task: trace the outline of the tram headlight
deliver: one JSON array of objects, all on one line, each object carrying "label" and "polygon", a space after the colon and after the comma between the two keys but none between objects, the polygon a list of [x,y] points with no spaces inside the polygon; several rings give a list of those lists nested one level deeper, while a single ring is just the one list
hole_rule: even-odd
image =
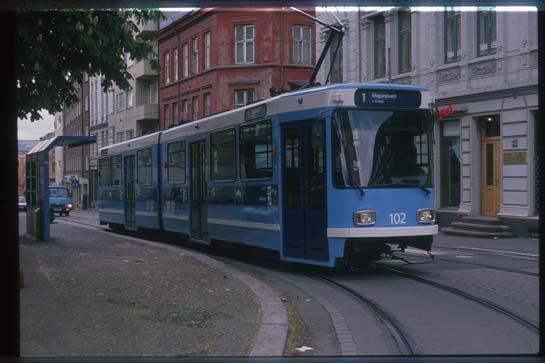
[{"label": "tram headlight", "polygon": [[434,212],[432,209],[419,209],[417,212],[417,219],[419,223],[432,223],[435,221],[435,217]]},{"label": "tram headlight", "polygon": [[375,224],[376,218],[376,214],[374,210],[364,210],[362,211],[358,211],[354,212],[354,223],[357,225],[371,225]]}]

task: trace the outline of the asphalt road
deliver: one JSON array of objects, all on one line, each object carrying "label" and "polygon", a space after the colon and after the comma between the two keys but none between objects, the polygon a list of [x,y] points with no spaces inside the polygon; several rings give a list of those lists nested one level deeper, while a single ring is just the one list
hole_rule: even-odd
[{"label": "asphalt road", "polygon": [[[396,261],[381,261],[374,267],[363,271],[349,272],[332,272],[327,270],[288,265],[261,255],[243,256],[236,254],[214,255],[213,258],[232,264],[264,281],[284,297],[289,314],[290,326],[285,355],[400,355],[395,339],[373,311],[351,295],[314,277],[318,273],[345,285],[378,305],[398,324],[416,354],[532,354],[538,351],[538,336],[533,331],[502,314],[457,295],[384,270],[381,266],[393,266],[414,275],[453,287],[473,296],[490,301],[534,323],[538,323],[538,259],[538,241],[534,239],[483,239],[456,237],[439,234],[434,240],[435,262],[418,264],[429,260],[421,251],[409,249],[403,256],[417,264],[412,264]],[[75,212],[65,219],[97,226],[96,212]],[[305,352],[297,352],[295,347],[305,346],[313,348]]]}]

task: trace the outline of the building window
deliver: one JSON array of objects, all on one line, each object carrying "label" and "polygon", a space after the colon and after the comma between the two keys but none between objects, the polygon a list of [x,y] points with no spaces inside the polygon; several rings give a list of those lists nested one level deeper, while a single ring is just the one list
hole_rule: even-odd
[{"label": "building window", "polygon": [[165,77],[164,75],[165,82],[166,84],[170,83],[170,58],[169,60],[170,54],[168,53],[166,53],[164,57],[164,71]]},{"label": "building window", "polygon": [[123,139],[124,133],[122,132],[117,132],[116,138],[116,142],[118,143],[123,141]]},{"label": "building window", "polygon": [[[331,44],[329,52],[329,60],[331,72],[330,75],[330,83],[343,83],[343,70],[342,66],[343,60],[343,46],[342,39],[341,41],[337,35],[335,37]],[[329,30],[326,34],[329,36],[330,32]]]},{"label": "building window", "polygon": [[192,98],[193,114],[193,120],[197,120],[199,117],[199,98],[200,97],[196,96]]},{"label": "building window", "polygon": [[458,121],[441,122],[441,148],[440,152],[441,160],[441,206],[446,207],[458,207],[460,203],[461,177],[461,160],[460,137],[460,125]]},{"label": "building window", "polygon": [[411,68],[411,11],[409,10],[398,11],[398,29],[399,35],[398,39],[399,43],[398,45],[399,61],[399,73],[409,72]]},{"label": "building window", "polygon": [[188,101],[189,100],[185,99],[183,100],[182,101],[182,123],[184,123],[188,121],[189,120],[189,116]]},{"label": "building window", "polygon": [[173,117],[172,124],[174,125],[178,125],[179,123],[179,116],[178,103],[176,102],[174,103],[173,104]]},{"label": "building window", "polygon": [[485,9],[479,8],[477,13],[478,41],[478,56],[489,54],[494,52],[496,48],[496,13],[494,8],[489,8]]},{"label": "building window", "polygon": [[240,175],[241,179],[259,179],[272,177],[272,129],[270,120],[258,123],[240,127],[240,141],[239,145],[240,161]]},{"label": "building window", "polygon": [[211,97],[210,93],[205,93],[204,96],[204,116],[206,116],[210,115],[211,111]]},{"label": "building window", "polygon": [[135,99],[135,91],[133,87],[128,93],[127,96],[127,108],[129,108],[133,107]]},{"label": "building window", "polygon": [[236,90],[235,93],[235,107],[240,107],[248,104],[253,102],[254,98],[254,91],[252,90]]},{"label": "building window", "polygon": [[158,89],[157,84],[154,83],[149,85],[149,103],[158,103]]},{"label": "building window", "polygon": [[133,138],[134,136],[134,130],[127,130],[126,133],[126,139],[129,140]]},{"label": "building window", "polygon": [[236,179],[236,135],[234,129],[226,130],[211,134],[210,148],[211,164],[211,169],[210,171],[212,180],[227,180],[231,181]]},{"label": "building window", "polygon": [[458,61],[460,58],[461,51],[460,38],[460,20],[461,18],[460,11],[456,10],[456,8],[448,7],[445,10],[444,20],[445,24],[445,63],[448,63]]},{"label": "building window", "polygon": [[197,74],[199,71],[199,52],[198,41],[198,37],[197,37],[192,40],[192,74]]},{"label": "building window", "polygon": [[174,81],[176,81],[178,80],[178,49],[176,48],[174,49],[173,58],[174,76],[173,75]]},{"label": "building window", "polygon": [[120,186],[121,176],[121,156],[119,155],[117,156],[113,156],[111,159],[111,168],[112,182],[112,186]]},{"label": "building window", "polygon": [[[110,168],[110,159],[108,158],[103,158],[99,160],[99,185],[103,187],[110,186],[110,179],[111,175]],[[69,168],[66,169],[70,170]]]},{"label": "building window", "polygon": [[374,18],[374,78],[380,78],[384,77],[386,73],[385,54],[385,21],[383,15],[379,15]]},{"label": "building window", "polygon": [[168,177],[168,183],[172,184],[175,183],[185,183],[185,141],[179,141],[168,144],[167,150],[168,158],[168,167],[167,171]]},{"label": "building window", "polygon": [[187,44],[183,44],[182,48],[183,58],[183,78],[187,78],[189,75],[189,67],[188,48],[188,44],[186,43]]},{"label": "building window", "polygon": [[298,64],[309,65],[311,62],[311,26],[293,26],[293,63]]},{"label": "building window", "polygon": [[235,26],[235,61],[237,64],[248,63],[254,63],[254,25],[246,25],[244,26]]},{"label": "building window", "polygon": [[137,153],[137,184],[152,184],[152,152],[151,147],[147,149],[139,150]]},{"label": "building window", "polygon": [[164,121],[165,129],[168,129],[170,125],[170,114],[169,105],[164,105]]},{"label": "building window", "polygon": [[118,112],[123,110],[124,108],[125,110],[125,93],[123,92],[118,94],[117,95],[117,110]]},{"label": "building window", "polygon": [[205,32],[204,37],[204,46],[205,56],[204,67],[205,69],[209,69],[210,67],[210,61],[211,51],[210,46],[211,48],[211,43],[210,32]]},{"label": "building window", "polygon": [[[109,115],[113,114],[114,110],[114,92],[113,90],[109,92],[107,100],[108,114]],[[104,121],[103,119],[102,121]]]}]

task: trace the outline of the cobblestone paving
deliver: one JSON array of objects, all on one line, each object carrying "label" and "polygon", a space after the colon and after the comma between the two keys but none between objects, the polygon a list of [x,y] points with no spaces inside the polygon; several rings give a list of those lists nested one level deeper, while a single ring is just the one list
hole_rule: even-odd
[{"label": "cobblestone paving", "polygon": [[247,286],[220,270],[213,269],[184,253],[173,254],[161,249],[134,244],[104,233],[60,223],[52,226],[55,242],[33,242],[22,237],[20,251],[22,268],[25,274],[25,288],[21,290],[21,350],[23,356],[227,356],[239,356],[247,354],[257,330],[258,307],[254,295]]}]

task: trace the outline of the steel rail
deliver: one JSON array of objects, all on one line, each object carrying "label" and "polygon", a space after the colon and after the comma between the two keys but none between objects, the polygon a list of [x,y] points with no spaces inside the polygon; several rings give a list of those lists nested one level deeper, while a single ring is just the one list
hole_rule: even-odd
[{"label": "steel rail", "polygon": [[539,273],[532,272],[528,271],[514,269],[501,267],[485,264],[474,262],[462,260],[452,260],[447,258],[435,256],[435,260],[439,260],[441,261],[459,263],[485,267],[491,269],[507,272],[516,273],[535,277],[539,277]]},{"label": "steel rail", "polygon": [[396,343],[399,351],[403,356],[414,356],[415,354],[406,336],[401,329],[399,323],[397,322],[376,303],[365,297],[356,291],[332,279],[322,275],[311,274],[310,276],[316,279],[322,280],[340,289],[355,298],[373,311],[384,326],[385,326]]},{"label": "steel rail", "polygon": [[539,326],[533,322],[507,309],[502,307],[497,304],[486,299],[475,296],[465,292],[457,288],[450,286],[431,280],[388,266],[383,266],[384,269],[405,277],[422,283],[431,286],[438,288],[479,304],[485,307],[495,311],[503,315],[524,326],[533,332],[539,335]]}]

